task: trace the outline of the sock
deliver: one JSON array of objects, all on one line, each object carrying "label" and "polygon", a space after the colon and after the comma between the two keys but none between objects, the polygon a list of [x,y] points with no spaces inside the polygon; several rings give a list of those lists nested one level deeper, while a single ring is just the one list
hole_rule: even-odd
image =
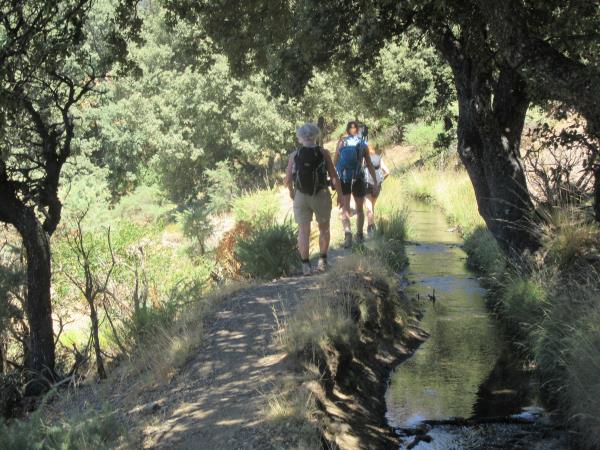
[{"label": "sock", "polygon": [[326,260],[327,258],[327,254],[325,254],[321,253],[320,256],[320,258]]},{"label": "sock", "polygon": [[302,259],[302,263],[305,264],[309,264],[309,259]]}]

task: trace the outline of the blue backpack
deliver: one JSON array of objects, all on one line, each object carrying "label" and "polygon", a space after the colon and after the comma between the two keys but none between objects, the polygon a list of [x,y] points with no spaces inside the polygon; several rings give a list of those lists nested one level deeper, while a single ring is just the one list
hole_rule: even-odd
[{"label": "blue backpack", "polygon": [[349,183],[362,176],[362,163],[364,152],[367,147],[367,145],[362,138],[354,136],[349,136],[343,139],[343,144],[339,151],[339,158],[336,165],[336,169],[340,178],[343,183]]}]

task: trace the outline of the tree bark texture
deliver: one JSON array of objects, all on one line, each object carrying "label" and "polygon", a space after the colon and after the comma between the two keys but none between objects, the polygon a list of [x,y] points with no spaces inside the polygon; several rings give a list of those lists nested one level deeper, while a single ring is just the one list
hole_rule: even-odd
[{"label": "tree bark texture", "polygon": [[594,170],[594,213],[596,221],[600,222],[600,167],[596,167]]},{"label": "tree bark texture", "polygon": [[55,361],[55,351],[50,290],[51,284],[51,259],[49,239],[41,224],[33,212],[26,207],[20,214],[21,218],[14,224],[22,237],[27,257],[27,283],[28,289],[26,309],[30,332],[26,352],[26,367],[30,372],[30,382],[28,386],[28,393],[37,394],[45,390],[54,377]]},{"label": "tree bark texture", "polygon": [[458,135],[458,152],[473,184],[480,214],[504,251],[509,255],[522,253],[525,249],[534,250],[539,247],[532,221],[533,205],[527,186],[525,174],[520,157],[521,135],[529,102],[523,79],[511,68],[506,66],[499,69],[499,74],[495,76],[489,61],[464,51],[463,44],[448,34],[437,46],[452,68],[459,104]]},{"label": "tree bark texture", "polygon": [[28,372],[29,383],[26,393],[32,395],[42,393],[48,386],[48,382],[54,379],[55,361],[55,353],[50,291],[51,281],[51,258],[49,238],[42,225],[32,209],[21,202],[11,188],[11,182],[6,179],[0,170],[0,221],[12,224],[17,230],[23,242],[25,248],[27,260],[27,284],[28,290],[25,308],[28,321],[29,334],[25,351],[26,356],[25,366]]}]

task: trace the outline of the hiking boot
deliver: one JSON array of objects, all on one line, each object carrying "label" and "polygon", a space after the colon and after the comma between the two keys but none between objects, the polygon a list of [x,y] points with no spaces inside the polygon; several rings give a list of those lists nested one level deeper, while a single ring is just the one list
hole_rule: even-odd
[{"label": "hiking boot", "polygon": [[375,234],[375,225],[373,224],[369,225],[368,224],[367,230],[367,234],[371,239]]},{"label": "hiking boot", "polygon": [[302,265],[302,270],[303,276],[309,276],[312,274],[312,270],[310,264],[310,263],[303,262]]},{"label": "hiking boot", "polygon": [[344,244],[344,248],[347,249],[351,248],[352,246],[352,233],[350,232],[346,232],[345,235]]},{"label": "hiking boot", "polygon": [[326,258],[319,258],[317,269],[317,271],[322,273],[327,271],[328,267],[328,262]]},{"label": "hiking boot", "polygon": [[356,243],[359,245],[363,244],[365,239],[364,240],[364,235],[361,233],[356,235]]}]

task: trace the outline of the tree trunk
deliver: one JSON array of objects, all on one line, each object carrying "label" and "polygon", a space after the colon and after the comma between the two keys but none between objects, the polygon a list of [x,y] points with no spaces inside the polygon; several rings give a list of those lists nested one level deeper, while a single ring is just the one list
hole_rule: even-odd
[{"label": "tree trunk", "polygon": [[531,221],[533,205],[527,186],[525,174],[520,159],[520,149],[521,135],[529,102],[525,90],[524,82],[515,71],[507,67],[500,68],[500,74],[495,82],[488,61],[482,62],[465,54],[460,43],[453,39],[447,39],[438,47],[452,67],[457,93],[459,106],[458,133],[458,152],[473,184],[479,211],[489,229],[507,255],[521,254],[525,249],[534,250],[540,246]]},{"label": "tree trunk", "polygon": [[27,293],[26,310],[29,326],[29,335],[27,343],[25,365],[29,372],[30,381],[27,388],[27,395],[37,395],[48,388],[48,383],[54,380],[55,374],[55,351],[50,291],[51,283],[51,258],[49,240],[48,236],[33,211],[24,206],[19,212],[14,224],[22,238],[25,247],[27,259]]},{"label": "tree trunk", "polygon": [[596,221],[600,222],[600,167],[596,167],[594,170],[594,209],[595,217]]},{"label": "tree trunk", "polygon": [[99,338],[99,323],[97,311],[92,299],[90,303],[90,314],[92,329],[92,336],[96,360],[97,372],[99,379],[106,379],[107,376],[103,361],[102,351],[101,350]]}]

